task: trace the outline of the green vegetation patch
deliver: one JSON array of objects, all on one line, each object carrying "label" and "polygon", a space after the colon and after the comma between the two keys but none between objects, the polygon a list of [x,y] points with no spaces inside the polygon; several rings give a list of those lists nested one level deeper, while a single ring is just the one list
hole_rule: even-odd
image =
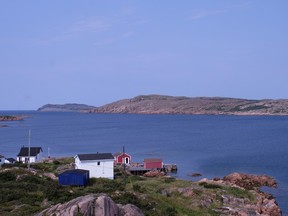
[{"label": "green vegetation patch", "polygon": [[241,198],[246,198],[250,200],[252,202],[256,201],[255,200],[255,195],[248,190],[240,189],[242,188],[232,187],[224,187],[224,190],[229,194],[236,197]]},{"label": "green vegetation patch", "polygon": [[223,195],[227,195],[236,197],[249,199],[251,202],[255,200],[253,193],[237,188],[205,182],[201,183],[186,181],[168,177],[148,178],[137,176],[124,176],[119,169],[118,178],[112,180],[101,178],[91,178],[88,186],[84,187],[60,186],[57,181],[43,175],[44,171],[57,173],[59,167],[71,164],[71,159],[60,159],[53,162],[33,163],[33,172],[21,167],[11,167],[9,171],[4,171],[0,169],[0,215],[14,216],[15,215],[32,215],[52,205],[69,201],[77,197],[86,195],[92,193],[105,193],[111,197],[115,203],[126,204],[130,203],[139,207],[145,214],[150,216],[163,215],[173,216],[182,215],[186,216],[194,215],[198,216],[219,215],[213,209],[223,207]]}]

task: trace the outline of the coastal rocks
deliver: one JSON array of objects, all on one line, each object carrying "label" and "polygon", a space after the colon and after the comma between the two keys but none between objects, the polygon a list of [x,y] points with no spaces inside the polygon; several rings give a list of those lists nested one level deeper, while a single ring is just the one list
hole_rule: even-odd
[{"label": "coastal rocks", "polygon": [[255,204],[251,203],[248,199],[243,198],[239,198],[231,196],[222,196],[223,202],[223,206],[224,207],[215,209],[213,210],[217,212],[222,214],[221,215],[239,215],[247,216],[252,215],[273,216],[279,216],[283,215],[275,200],[274,199],[268,200],[270,199],[265,198],[260,194],[255,194],[257,202]]},{"label": "coastal rocks", "polygon": [[190,173],[192,174],[188,174],[188,176],[195,177],[201,177],[203,175],[199,173]]},{"label": "coastal rocks", "polygon": [[144,215],[139,208],[133,205],[129,204],[123,206],[115,204],[112,199],[105,194],[99,194],[101,195],[93,194],[88,195],[76,198],[66,203],[62,204],[58,204],[37,214],[36,216],[54,215],[57,216],[65,215],[66,216],[75,216],[79,215],[88,216],[98,215],[105,216],[144,216]]},{"label": "coastal rocks", "polygon": [[277,185],[276,181],[272,177],[265,175],[257,175],[238,173],[233,173],[226,176],[222,179],[227,183],[228,183],[239,186],[246,189],[251,190],[259,189],[261,186],[276,187],[277,187]]},{"label": "coastal rocks", "polygon": [[239,198],[231,196],[222,196],[223,204],[225,208],[216,209],[216,211],[223,214],[234,215],[260,215],[271,216],[269,215],[277,216],[281,216],[282,212],[277,203],[275,199],[270,195],[260,191],[260,187],[263,186],[273,187],[277,187],[277,183],[272,177],[265,175],[257,175],[238,173],[233,173],[223,178],[223,183],[226,184],[242,188],[250,191],[254,196],[256,201],[255,204],[251,204],[247,198]]},{"label": "coastal rocks", "polygon": [[161,171],[157,170],[150,170],[152,171],[147,172],[142,176],[147,177],[156,177],[165,176],[165,173]]},{"label": "coastal rocks", "polygon": [[227,215],[248,216],[253,215],[272,216],[281,216],[282,214],[281,210],[278,205],[275,199],[269,194],[260,191],[260,186],[276,187],[277,185],[276,181],[272,177],[264,175],[255,175],[239,173],[233,173],[221,179],[217,178],[210,180],[206,178],[199,180],[199,185],[209,190],[214,190],[215,188],[224,189],[228,187],[227,193],[222,194],[218,193],[216,197],[210,196],[202,196],[201,201],[201,205],[206,208],[210,207],[217,202],[221,202],[221,207],[216,208],[212,209],[221,215]]},{"label": "coastal rocks", "polygon": [[178,169],[176,164],[164,164],[163,167],[167,172],[177,172],[177,168]]}]

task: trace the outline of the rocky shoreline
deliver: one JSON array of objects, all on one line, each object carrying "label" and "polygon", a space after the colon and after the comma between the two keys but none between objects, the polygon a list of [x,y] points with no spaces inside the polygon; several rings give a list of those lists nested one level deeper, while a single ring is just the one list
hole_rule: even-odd
[{"label": "rocky shoreline", "polygon": [[[162,189],[160,193],[164,197],[169,197],[176,193],[197,203],[198,208],[202,208],[211,209],[218,214],[224,216],[224,215],[247,216],[251,215],[274,216],[281,216],[282,212],[274,198],[269,194],[265,193],[260,190],[261,186],[277,187],[277,183],[272,177],[264,175],[255,175],[239,173],[233,173],[221,179],[217,178],[212,180],[204,179],[200,180],[198,184],[192,184],[188,187],[176,187]],[[77,215],[79,214],[87,216],[94,215],[105,215],[110,216],[114,215],[123,216],[144,216],[143,212],[136,206],[131,204],[121,205],[117,204],[106,194],[91,194],[79,197],[65,203],[52,206],[37,214],[37,216],[50,215]],[[225,194],[220,195],[217,190],[225,187],[234,188],[238,194],[234,195]],[[238,193],[242,191],[251,194],[250,198]],[[202,190],[199,186],[203,187],[207,192],[199,192]],[[159,178],[168,178],[161,175],[155,175]],[[198,193],[202,193],[201,198],[196,198]],[[134,192],[135,197],[140,195]],[[221,204],[219,208],[219,202],[223,203]],[[208,192],[212,189],[212,193]],[[116,193],[123,193],[119,191]]]},{"label": "rocky shoreline", "polygon": [[282,212],[275,199],[272,195],[261,191],[260,188],[264,186],[275,188],[278,186],[274,178],[266,175],[257,175],[238,173],[233,173],[221,179],[215,179],[211,181],[206,179],[199,180],[203,182],[224,185],[228,185],[234,187],[238,187],[242,189],[250,191],[255,197],[254,203],[247,202],[247,200],[242,198],[237,198],[229,196],[223,196],[223,208],[215,210],[218,212],[225,215],[239,215],[243,216],[254,215],[281,216]]}]

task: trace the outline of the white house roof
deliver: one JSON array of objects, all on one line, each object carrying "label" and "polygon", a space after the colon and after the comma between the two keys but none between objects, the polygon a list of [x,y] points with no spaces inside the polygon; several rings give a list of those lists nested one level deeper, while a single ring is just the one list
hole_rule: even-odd
[{"label": "white house roof", "polygon": [[112,154],[113,153],[96,153],[94,154],[77,154],[76,157],[78,156],[78,157],[81,161],[90,160],[100,160],[113,159],[114,161],[114,158]]},{"label": "white house roof", "polygon": [[[30,147],[30,155],[31,157],[36,156],[40,153],[43,152],[42,148],[40,147]],[[22,157],[29,156],[29,147],[25,147],[23,146],[20,150],[19,154],[16,156]]]}]

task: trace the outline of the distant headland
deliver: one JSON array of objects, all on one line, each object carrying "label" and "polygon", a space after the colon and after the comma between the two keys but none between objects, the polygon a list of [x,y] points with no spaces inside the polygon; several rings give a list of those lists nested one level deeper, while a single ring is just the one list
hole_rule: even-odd
[{"label": "distant headland", "polygon": [[62,104],[64,105],[58,104],[48,104],[41,107],[36,111],[49,112],[80,112],[89,111],[95,108],[97,108],[96,107],[83,104],[69,103],[67,104]]},{"label": "distant headland", "polygon": [[120,113],[143,114],[188,114],[227,115],[288,115],[288,100],[284,99],[272,100],[273,99],[255,100],[219,97],[189,97],[157,95],[142,95],[129,99],[125,99],[110,103],[99,107],[95,107],[81,104],[72,104],[56,105],[48,104],[38,109],[38,111],[72,111],[94,113]]}]

